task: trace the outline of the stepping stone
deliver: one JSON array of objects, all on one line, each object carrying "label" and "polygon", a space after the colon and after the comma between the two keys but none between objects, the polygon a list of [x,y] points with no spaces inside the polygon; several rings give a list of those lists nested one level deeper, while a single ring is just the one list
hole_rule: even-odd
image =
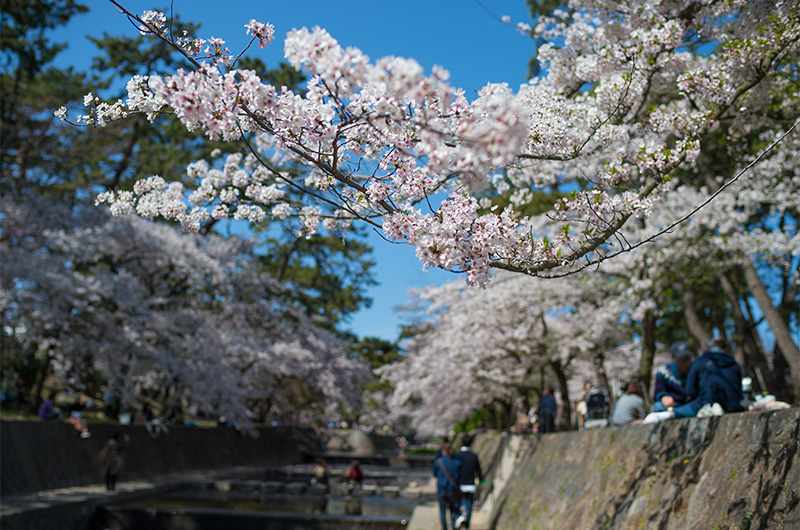
[{"label": "stepping stone", "polygon": [[332,496],[328,500],[326,508],[327,513],[331,515],[346,515],[346,501],[344,497],[337,497]]},{"label": "stepping stone", "polygon": [[308,486],[305,482],[291,482],[286,485],[286,492],[293,494],[301,494],[305,492]]},{"label": "stepping stone", "polygon": [[362,505],[360,497],[347,497],[345,500],[345,510],[347,515],[360,515],[362,512]]},{"label": "stepping stone", "polygon": [[401,489],[397,486],[386,486],[381,489],[380,494],[382,498],[387,499],[394,499],[398,497]]},{"label": "stepping stone", "polygon": [[313,494],[314,495],[324,495],[328,492],[328,488],[326,485],[322,484],[314,484],[316,485],[312,485],[309,489],[309,493]]},{"label": "stepping stone", "polygon": [[228,481],[215,481],[214,484],[214,489],[221,492],[230,492],[231,488],[231,483]]},{"label": "stepping stone", "polygon": [[363,497],[368,497],[375,496],[379,491],[379,487],[375,484],[364,484],[361,489]]},{"label": "stepping stone", "polygon": [[284,488],[284,483],[277,481],[266,481],[260,483],[260,489],[262,494],[274,494],[282,492]]},{"label": "stepping stone", "polygon": [[351,484],[343,483],[332,486],[332,491],[334,491],[336,495],[345,496],[350,495],[354,491],[354,487]]},{"label": "stepping stone", "polygon": [[402,498],[410,500],[420,500],[422,493],[420,487],[411,487],[411,486],[402,491]]}]

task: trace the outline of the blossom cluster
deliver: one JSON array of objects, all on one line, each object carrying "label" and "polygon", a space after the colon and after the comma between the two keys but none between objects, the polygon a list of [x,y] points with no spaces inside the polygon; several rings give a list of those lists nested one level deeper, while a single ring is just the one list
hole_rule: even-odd
[{"label": "blossom cluster", "polygon": [[254,37],[258,38],[258,47],[263,49],[267,47],[270,42],[274,39],[274,27],[272,24],[268,23],[259,22],[252,18],[245,26],[248,35],[252,34]]}]

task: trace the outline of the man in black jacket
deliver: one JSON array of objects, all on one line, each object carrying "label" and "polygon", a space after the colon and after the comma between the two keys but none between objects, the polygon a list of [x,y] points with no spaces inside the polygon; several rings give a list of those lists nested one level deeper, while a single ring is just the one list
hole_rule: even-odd
[{"label": "man in black jacket", "polygon": [[461,462],[461,470],[459,482],[463,497],[462,500],[463,516],[463,528],[470,528],[471,515],[476,489],[476,478],[479,483],[483,483],[483,477],[478,456],[470,449],[473,439],[472,435],[466,435],[463,440],[463,445],[458,453],[454,457]]},{"label": "man in black jacket", "polygon": [[744,410],[742,403],[743,397],[741,388],[742,380],[742,369],[731,354],[727,353],[728,347],[727,339],[718,337],[709,341],[708,348],[693,364],[687,379],[687,391],[694,399],[684,407],[680,407],[674,410],[676,417],[694,416],[703,406],[708,404],[719,403],[725,412],[739,412]]}]

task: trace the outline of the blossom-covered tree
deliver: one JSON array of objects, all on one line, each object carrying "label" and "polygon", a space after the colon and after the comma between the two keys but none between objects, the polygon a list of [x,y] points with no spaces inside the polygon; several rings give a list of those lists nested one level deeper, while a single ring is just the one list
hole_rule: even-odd
[{"label": "blossom-covered tree", "polygon": [[[800,33],[796,2],[724,2],[643,0],[638,2],[575,0],[539,19],[532,33],[543,40],[537,56],[544,73],[515,92],[503,84],[488,84],[473,102],[447,82],[448,72],[438,67],[428,74],[413,60],[388,56],[373,62],[356,48],[343,48],[322,28],[291,30],[284,42],[286,60],[310,76],[305,95],[265,83],[254,71],[237,68],[241,56],[232,54],[221,39],[172,34],[164,13],[148,11],[138,16],[111,0],[143,32],[169,42],[191,65],[190,69],[130,78],[127,100],[107,103],[90,94],[83,100],[89,112],[78,121],[100,126],[133,113],[144,113],[150,120],[173,113],[191,130],[202,130],[210,139],[247,140],[247,152],[231,156],[221,169],[205,159],[189,166],[185,180],[170,182],[155,176],[143,180],[132,190],[101,195],[115,212],[179,220],[188,231],[225,216],[257,222],[267,216],[298,216],[305,232],[345,227],[357,218],[381,227],[388,238],[413,244],[423,264],[466,273],[470,283],[486,285],[491,266],[529,275],[600,259],[630,219],[649,216],[654,204],[674,189],[682,172],[695,168],[704,141],[724,124],[733,123],[739,137],[767,127],[776,135],[790,127],[791,121],[778,124],[762,119],[769,109],[793,115],[794,67]],[[515,208],[534,189],[555,189],[568,185],[572,195],[557,202],[546,216],[524,217]],[[276,34],[273,25],[252,20],[244,26],[256,47],[267,47]],[[487,190],[511,196],[510,206],[491,210]],[[288,161],[306,169],[298,176],[279,168]]]},{"label": "blossom-covered tree", "polygon": [[[0,148],[0,274],[0,341],[5,367],[13,365],[20,372],[29,406],[35,411],[44,382],[98,396],[102,385],[112,384],[128,398],[140,395],[158,399],[170,407],[181,402],[199,412],[224,412],[229,417],[263,418],[275,413],[292,420],[300,411],[317,412],[353,408],[365,370],[361,362],[349,360],[353,338],[340,334],[340,321],[368,302],[364,288],[371,283],[369,248],[357,236],[344,240],[321,234],[302,239],[276,221],[254,226],[248,243],[218,236],[229,223],[205,226],[209,239],[181,235],[173,226],[110,219],[105,212],[86,207],[98,191],[131,187],[135,176],[157,172],[169,178],[179,177],[188,162],[219,149],[232,153],[243,146],[235,142],[197,142],[197,135],[172,118],[149,124],[143,115],[90,131],[80,131],[53,118],[49,112],[59,99],[77,97],[89,88],[114,94],[120,75],[174,69],[189,64],[165,43],[140,35],[91,39],[98,49],[91,74],[60,65],[56,58],[63,45],[51,41],[48,32],[87,8],[71,0],[37,0],[3,5],[2,58],[3,62]],[[303,75],[285,66],[271,70],[255,59],[240,63],[274,82],[294,86]],[[197,30],[172,19],[173,30]]]},{"label": "blossom-covered tree", "polygon": [[478,410],[499,408],[507,414],[518,404],[525,410],[536,403],[533,397],[542,393],[545,385],[558,388],[562,404],[562,421],[569,423],[571,403],[577,396],[583,381],[589,379],[608,386],[609,374],[628,378],[636,373],[629,360],[638,348],[631,320],[623,315],[631,310],[625,292],[612,283],[588,277],[547,280],[503,273],[484,290],[471,289],[460,282],[425,289],[419,292],[408,309],[412,337],[401,360],[378,371],[396,388],[388,403],[395,421],[408,417],[415,428],[427,434],[441,432],[466,419]]},{"label": "blossom-covered tree", "polygon": [[42,349],[59,380],[72,390],[96,389],[98,381],[110,381],[127,399],[145,395],[188,406],[190,412],[224,413],[230,418],[244,422],[274,414],[293,419],[299,413],[327,413],[357,406],[359,385],[366,375],[366,366],[350,357],[350,343],[295,304],[283,285],[260,272],[245,242],[211,235],[203,237],[183,234],[175,228],[135,218],[114,219],[90,210],[79,215],[54,203],[3,200],[0,242],[4,325],[19,330],[15,338],[31,349]]}]

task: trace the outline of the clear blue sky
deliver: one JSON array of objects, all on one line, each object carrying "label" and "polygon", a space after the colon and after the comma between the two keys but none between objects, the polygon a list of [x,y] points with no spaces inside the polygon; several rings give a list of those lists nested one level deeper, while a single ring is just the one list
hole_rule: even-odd
[{"label": "clear blue sky", "polygon": [[[507,82],[515,89],[526,80],[527,62],[533,53],[533,44],[529,39],[491,17],[474,0],[404,0],[393,2],[378,0],[301,1],[229,0],[224,2],[205,0],[174,0],[174,10],[183,20],[201,23],[200,37],[216,36],[225,39],[234,53],[238,52],[247,42],[243,25],[252,18],[273,23],[276,29],[276,39],[267,50],[251,49],[247,54],[261,58],[270,66],[276,66],[283,57],[283,36],[293,28],[320,26],[326,28],[342,45],[358,47],[374,60],[385,55],[413,57],[429,70],[436,63],[451,71],[451,83],[466,90],[468,97],[488,82]],[[393,309],[405,302],[408,289],[455,279],[455,275],[441,271],[424,272],[411,247],[388,243],[372,233],[369,241],[374,246],[378,285],[371,289],[372,307],[361,311],[352,318],[349,327],[358,334],[393,339],[397,337],[399,320]],[[87,70],[96,51],[85,35],[100,36],[104,34],[135,34],[136,30],[106,0],[83,0],[91,7],[88,13],[75,17],[67,27],[53,32],[54,40],[68,42],[70,47],[56,58],[60,64],[69,64]],[[497,16],[509,15],[514,22],[531,22],[524,0],[484,0],[483,4]],[[122,4],[134,12],[162,8],[168,1],[121,0]]]}]

